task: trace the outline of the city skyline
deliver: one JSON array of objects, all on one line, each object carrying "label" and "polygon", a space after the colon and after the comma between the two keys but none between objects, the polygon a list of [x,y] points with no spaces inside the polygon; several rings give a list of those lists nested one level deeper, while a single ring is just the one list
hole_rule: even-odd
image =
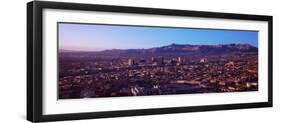
[{"label": "city skyline", "polygon": [[252,31],[205,29],[183,28],[161,27],[113,25],[82,24],[58,23],[59,47],[58,74],[58,99],[100,98],[107,97],[140,96],[183,94],[208,93],[240,92],[249,91],[258,91],[259,82],[258,65],[258,32]]},{"label": "city skyline", "polygon": [[253,46],[258,47],[258,31],[225,30],[207,29],[182,28],[164,27],[131,26],[117,25],[78,24],[66,23],[59,23],[58,27],[59,38],[58,36],[59,44],[59,49],[67,50],[82,51],[99,51],[111,49],[146,49],[154,47],[164,46],[172,44],[180,44],[203,45],[233,44],[249,44]]}]

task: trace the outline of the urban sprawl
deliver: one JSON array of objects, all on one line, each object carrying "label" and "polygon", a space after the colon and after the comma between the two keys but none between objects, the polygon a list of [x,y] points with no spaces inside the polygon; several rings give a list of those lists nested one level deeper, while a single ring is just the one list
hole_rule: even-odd
[{"label": "urban sprawl", "polygon": [[109,56],[99,56],[91,55],[91,53],[71,53],[68,52],[64,53],[59,53],[59,99],[91,98],[100,97],[138,96],[149,95],[187,94],[200,93],[234,92],[249,91],[258,91],[258,58],[257,53],[238,53],[229,55],[195,56],[153,56],[143,57],[139,56],[131,57],[125,57],[119,56],[115,57]]}]

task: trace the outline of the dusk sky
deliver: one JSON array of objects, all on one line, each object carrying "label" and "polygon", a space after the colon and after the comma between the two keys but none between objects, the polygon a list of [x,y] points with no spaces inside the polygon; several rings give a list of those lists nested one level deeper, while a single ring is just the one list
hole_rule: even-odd
[{"label": "dusk sky", "polygon": [[258,47],[258,32],[254,31],[221,30],[203,29],[178,28],[156,27],[123,26],[109,25],[80,24],[59,23],[59,49],[71,50],[84,51],[99,51],[109,49],[137,49],[157,47],[164,46],[172,44],[182,44],[205,45],[230,44],[230,43],[243,44],[249,44]]}]

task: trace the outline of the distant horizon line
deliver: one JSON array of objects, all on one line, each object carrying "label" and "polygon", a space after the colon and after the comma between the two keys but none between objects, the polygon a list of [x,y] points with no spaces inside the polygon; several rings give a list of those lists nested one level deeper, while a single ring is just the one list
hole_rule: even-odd
[{"label": "distant horizon line", "polygon": [[[116,48],[112,49],[96,50],[86,50],[72,49],[62,48],[58,48],[58,52],[100,52],[110,50],[136,50],[147,49],[158,48],[167,46],[176,45],[184,45],[199,46],[212,46],[227,45],[249,45],[256,48],[259,48],[255,46],[248,43],[236,43],[220,44],[196,44],[192,45],[194,44],[184,44],[176,43],[172,43],[168,45],[159,46],[159,47],[142,48],[136,48],[124,49]],[[62,51],[63,50],[65,51]]]}]

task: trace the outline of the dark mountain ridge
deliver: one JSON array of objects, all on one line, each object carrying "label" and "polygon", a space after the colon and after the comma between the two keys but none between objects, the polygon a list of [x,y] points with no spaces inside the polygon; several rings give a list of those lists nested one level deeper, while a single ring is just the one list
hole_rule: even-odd
[{"label": "dark mountain ridge", "polygon": [[[146,49],[116,49],[100,51],[85,51],[83,52],[92,53],[98,55],[109,55],[128,56],[148,55],[163,55],[161,56],[170,55],[219,55],[223,54],[242,53],[257,53],[259,49],[249,44],[229,44],[209,45],[200,45],[180,44],[172,44],[166,46],[150,48]],[[58,50],[61,51],[65,51],[70,52],[70,50]],[[76,52],[78,51],[74,51],[72,52]]]}]

